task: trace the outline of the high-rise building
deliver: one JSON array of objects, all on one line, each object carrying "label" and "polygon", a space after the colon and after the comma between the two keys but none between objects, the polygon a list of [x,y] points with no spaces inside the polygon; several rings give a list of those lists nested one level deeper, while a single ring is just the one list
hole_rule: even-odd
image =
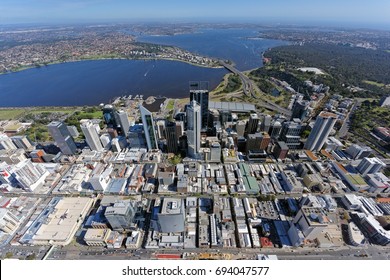
[{"label": "high-rise building", "polygon": [[136,210],[132,202],[128,201],[129,202],[121,201],[122,202],[117,202],[112,206],[107,207],[104,215],[113,230],[118,231],[127,231],[131,230],[135,228],[134,219],[135,213],[136,215]]},{"label": "high-rise building", "polygon": [[122,135],[126,137],[128,136],[129,132],[130,125],[127,113],[123,110],[118,110],[120,111],[116,111],[115,114],[116,118],[119,123],[117,125],[117,130],[120,130],[121,134]]},{"label": "high-rise building", "polygon": [[366,146],[362,146],[355,144],[353,144],[346,149],[346,153],[356,160],[357,159],[362,159],[366,157],[369,157],[372,152],[372,150],[370,147]]},{"label": "high-rise building", "polygon": [[0,208],[0,230],[4,232],[5,233],[9,233],[7,234],[14,232],[18,227],[20,225],[20,221],[18,217],[17,217],[8,210],[3,208]]},{"label": "high-rise building", "polygon": [[291,121],[285,122],[283,123],[279,138],[279,140],[284,141],[289,148],[290,149],[299,149],[301,145],[300,139],[300,135],[302,130],[302,126],[299,120],[295,119],[295,121]]},{"label": "high-rise building", "polygon": [[165,137],[167,141],[167,152],[170,153],[177,153],[178,151],[178,140],[179,140],[176,133],[176,127],[177,129],[176,123],[170,122],[166,125],[165,130]]},{"label": "high-rise building", "polygon": [[264,115],[262,119],[261,126],[261,130],[262,132],[266,132],[268,133],[270,129],[272,117],[269,115]]},{"label": "high-rise building", "polygon": [[253,113],[252,115],[251,113],[247,126],[247,134],[253,134],[257,132],[259,123],[259,118],[257,114]]},{"label": "high-rise building", "polygon": [[188,148],[188,152],[189,156],[193,158],[197,158],[200,149],[201,143],[200,144],[201,138],[200,140],[201,128],[201,109],[197,102],[194,99],[187,108],[187,132]]},{"label": "high-rise building", "polygon": [[48,176],[49,172],[40,164],[33,164],[30,160],[26,160],[15,165],[9,165],[5,163],[0,164],[0,182],[8,184],[14,187],[22,188],[27,191],[32,191],[39,186],[44,183],[45,178]]},{"label": "high-rise building", "polygon": [[12,136],[11,138],[16,147],[22,149],[27,150],[29,151],[34,149],[33,145],[31,143],[27,137],[26,135],[21,135],[17,136]]},{"label": "high-rise building", "polygon": [[276,121],[272,124],[271,125],[270,131],[269,133],[272,139],[278,139],[282,128],[282,125],[280,121]]},{"label": "high-rise building", "polygon": [[166,121],[164,120],[159,120],[156,122],[157,128],[157,133],[158,139],[165,139],[165,131]]},{"label": "high-rise building", "polygon": [[100,140],[104,149],[109,150],[111,146],[111,138],[109,134],[107,133],[105,133],[100,136]]},{"label": "high-rise building", "polygon": [[242,120],[239,120],[236,124],[236,128],[237,136],[239,137],[243,137],[245,133],[245,130],[246,122]]},{"label": "high-rise building", "polygon": [[208,90],[191,90],[190,93],[190,101],[196,100],[195,101],[200,105],[201,111],[201,128],[205,130],[208,126],[209,105],[209,94]]},{"label": "high-rise building", "polygon": [[13,150],[17,149],[17,148],[10,138],[5,134],[1,133],[0,136],[0,150]]},{"label": "high-rise building", "polygon": [[79,136],[79,132],[76,127],[77,126],[71,125],[73,126],[67,126],[67,128],[70,134],[73,138],[77,138]]},{"label": "high-rise building", "polygon": [[268,134],[269,133],[261,132],[263,133],[248,134],[246,145],[246,152],[249,152],[250,150],[255,151],[262,150],[266,150],[269,144],[271,139]]},{"label": "high-rise building", "polygon": [[114,106],[110,105],[105,105],[103,108],[103,117],[108,128],[111,128],[116,130],[118,134],[127,137],[129,133],[130,124],[129,122],[127,113],[123,110],[121,110],[117,111]]},{"label": "high-rise building", "polygon": [[299,100],[295,102],[292,108],[292,115],[291,119],[298,118],[303,121],[307,116],[308,113],[309,101]]},{"label": "high-rise building", "polygon": [[89,120],[85,121],[86,122],[81,123],[80,127],[85,137],[86,141],[91,150],[97,151],[101,151],[104,149],[100,141],[100,139],[98,133],[96,129],[96,125],[94,124]]},{"label": "high-rise building", "polygon": [[155,126],[153,118],[152,113],[144,107],[140,105],[140,110],[146,141],[148,150],[153,150],[158,149],[156,133]]},{"label": "high-rise building", "polygon": [[60,149],[63,154],[68,155],[72,155],[76,153],[77,149],[76,145],[67,127],[63,122],[53,121],[47,126],[50,133],[57,145]]},{"label": "high-rise building", "polygon": [[323,111],[318,116],[306,142],[304,148],[311,151],[319,151],[323,146],[334,126],[337,120],[337,116],[336,114]]},{"label": "high-rise building", "polygon": [[364,158],[357,167],[357,170],[364,176],[368,175],[366,174],[371,174],[379,172],[382,168],[386,167],[386,164],[379,159],[375,157],[376,158]]},{"label": "high-rise building", "polygon": [[289,149],[285,142],[281,141],[277,141],[273,150],[273,152],[274,156],[278,159],[284,160],[287,156]]}]

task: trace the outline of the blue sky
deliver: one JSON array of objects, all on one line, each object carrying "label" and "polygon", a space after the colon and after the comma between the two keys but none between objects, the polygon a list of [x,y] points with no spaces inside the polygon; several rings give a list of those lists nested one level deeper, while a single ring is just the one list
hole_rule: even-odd
[{"label": "blue sky", "polygon": [[232,0],[198,0],[194,1],[182,0],[58,0],[0,0],[0,23],[49,22],[111,21],[161,19],[169,20],[190,18],[191,20],[202,19],[226,20],[227,19],[247,21],[257,20],[261,22],[302,23],[313,23],[317,22],[324,23],[342,23],[383,24],[390,25],[390,0],[376,0],[372,1],[362,0]]}]

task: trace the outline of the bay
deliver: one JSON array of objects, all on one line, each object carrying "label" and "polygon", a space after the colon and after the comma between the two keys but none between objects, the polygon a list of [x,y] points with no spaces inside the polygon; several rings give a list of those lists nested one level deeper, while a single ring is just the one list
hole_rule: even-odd
[{"label": "bay", "polygon": [[215,88],[227,72],[224,68],[208,68],[195,66],[182,62],[158,60],[154,61],[146,60],[117,60],[82,61],[51,65],[44,67],[29,69],[18,72],[0,75],[0,107],[49,106],[69,106],[96,105],[111,101],[116,97],[126,95],[144,95],[144,97],[159,95],[174,98],[179,98],[188,96],[190,81],[209,81],[209,88]]}]

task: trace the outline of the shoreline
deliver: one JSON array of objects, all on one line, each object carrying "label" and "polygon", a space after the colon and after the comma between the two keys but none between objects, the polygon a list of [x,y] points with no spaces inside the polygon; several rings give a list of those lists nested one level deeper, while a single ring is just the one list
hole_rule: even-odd
[{"label": "shoreline", "polygon": [[90,61],[111,60],[157,60],[174,61],[188,64],[194,66],[213,69],[218,69],[225,68],[222,66],[211,66],[198,64],[191,62],[179,59],[171,58],[157,57],[159,58],[151,58],[147,57],[143,58],[136,58],[116,57],[103,57],[99,58],[87,58],[65,61],[56,61],[45,64],[36,65],[24,66],[12,71],[4,72],[0,72],[0,75],[4,75],[9,74],[21,72],[25,70],[33,69],[37,69],[45,67],[52,65],[55,65],[69,63],[86,61]]}]

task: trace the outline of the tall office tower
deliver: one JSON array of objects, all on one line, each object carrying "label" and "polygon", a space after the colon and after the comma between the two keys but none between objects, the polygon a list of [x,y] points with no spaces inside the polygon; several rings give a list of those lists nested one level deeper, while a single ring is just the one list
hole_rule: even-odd
[{"label": "tall office tower", "polygon": [[270,131],[269,133],[272,139],[278,139],[282,128],[281,122],[279,121],[275,121],[271,126]]},{"label": "tall office tower", "polygon": [[11,138],[16,147],[21,149],[28,150],[33,150],[34,148],[33,146],[27,137],[28,136],[22,135],[18,136],[12,136]]},{"label": "tall office tower", "polygon": [[95,126],[90,120],[89,120],[82,123],[81,123],[80,127],[85,137],[87,143],[90,149],[96,151],[101,151],[104,149],[100,141],[100,139]]},{"label": "tall office tower", "polygon": [[322,148],[335,124],[337,120],[337,116],[336,114],[323,111],[318,116],[316,120],[313,128],[309,135],[304,147],[305,149],[313,151],[318,151]]},{"label": "tall office tower", "polygon": [[291,149],[299,149],[301,144],[300,140],[300,136],[302,129],[302,125],[298,121],[299,120],[295,119],[297,121],[292,121],[286,122],[283,123],[279,138],[279,140],[284,141],[290,150]]},{"label": "tall office tower", "polygon": [[1,133],[0,136],[0,150],[13,150],[17,149],[17,148],[9,137],[5,134]]},{"label": "tall office tower", "polygon": [[104,106],[102,110],[103,112],[103,117],[107,126],[115,129],[117,128],[118,120],[117,122],[117,117],[115,113],[115,109],[114,106],[108,104]]},{"label": "tall office tower", "polygon": [[158,149],[157,140],[156,134],[154,121],[151,112],[141,105],[140,108],[139,106],[140,110],[146,141],[148,150],[153,150]]},{"label": "tall office tower", "polygon": [[261,126],[261,131],[266,132],[268,133],[270,129],[272,117],[269,115],[264,115],[262,119]]},{"label": "tall office tower", "polygon": [[117,125],[117,129],[120,130],[121,134],[122,135],[126,137],[128,136],[129,132],[130,125],[127,113],[123,110],[120,110],[116,112],[115,113],[116,118],[119,123]]},{"label": "tall office tower", "polygon": [[292,108],[292,115],[291,119],[298,118],[303,121],[307,116],[308,113],[309,101],[300,100],[299,102],[299,100],[295,102]]},{"label": "tall office tower", "polygon": [[159,120],[156,122],[157,128],[157,133],[158,139],[165,139],[165,131],[166,121],[164,120]]},{"label": "tall office tower", "polygon": [[382,168],[386,167],[386,164],[379,159],[375,157],[373,158],[364,158],[357,167],[357,170],[364,176],[368,175],[366,174],[371,174],[379,172]]},{"label": "tall office tower", "polygon": [[166,125],[165,132],[165,137],[167,141],[167,149],[168,153],[177,153],[178,151],[178,139],[176,131],[176,123],[172,122],[170,122]]},{"label": "tall office tower", "polygon": [[201,120],[201,108],[194,99],[187,108],[187,132],[188,148],[188,152],[189,156],[193,158],[197,158],[200,148]]},{"label": "tall office tower", "polygon": [[27,191],[34,191],[35,188],[44,183],[45,179],[49,173],[41,164],[33,164],[30,160],[26,160],[15,165],[9,165],[4,163],[0,165],[0,182],[9,184],[14,187],[18,187],[22,188]]},{"label": "tall office tower", "polygon": [[109,150],[111,147],[111,138],[109,134],[107,133],[105,133],[100,136],[100,140],[104,149]]},{"label": "tall office tower", "polygon": [[77,138],[79,135],[79,133],[76,127],[77,126],[67,126],[67,128],[70,134],[73,138]]},{"label": "tall office tower", "polygon": [[284,160],[287,156],[289,149],[285,142],[281,141],[277,141],[273,150],[273,152],[274,156],[278,159]]},{"label": "tall office tower", "polygon": [[269,144],[271,139],[268,133],[263,132],[263,133],[248,134],[247,138],[246,147],[246,152],[249,152],[250,150],[255,151],[262,150],[266,150]]},{"label": "tall office tower", "polygon": [[252,134],[256,133],[258,128],[259,122],[259,118],[257,114],[254,113],[250,115],[249,121],[247,125],[247,134]]},{"label": "tall office tower", "polygon": [[200,105],[201,111],[201,128],[203,129],[207,129],[208,125],[208,118],[209,112],[208,114],[209,108],[209,94],[208,90],[191,90],[190,93],[190,102],[194,100]]},{"label": "tall office tower", "polygon": [[238,138],[239,137],[243,137],[245,133],[245,131],[246,121],[240,120],[236,123],[236,125],[235,126]]},{"label": "tall office tower", "polygon": [[47,126],[50,133],[53,138],[63,154],[68,155],[72,155],[76,153],[77,148],[74,141],[72,136],[71,136],[67,127],[63,122],[53,121]]}]

